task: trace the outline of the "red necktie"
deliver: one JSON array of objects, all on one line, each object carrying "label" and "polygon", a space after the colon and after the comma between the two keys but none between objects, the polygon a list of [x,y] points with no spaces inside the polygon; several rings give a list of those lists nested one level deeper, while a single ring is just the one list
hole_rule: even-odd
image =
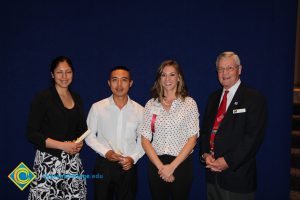
[{"label": "red necktie", "polygon": [[226,90],[223,96],[220,106],[219,106],[216,118],[214,122],[214,124],[210,137],[210,152],[213,156],[214,152],[214,144],[215,136],[218,130],[220,124],[223,119],[226,112],[227,96],[227,95],[229,91],[227,90]]}]

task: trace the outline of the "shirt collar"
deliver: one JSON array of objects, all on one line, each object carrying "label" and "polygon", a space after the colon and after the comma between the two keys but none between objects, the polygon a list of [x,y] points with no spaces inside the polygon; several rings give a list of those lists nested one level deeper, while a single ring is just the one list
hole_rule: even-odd
[{"label": "shirt collar", "polygon": [[[230,95],[231,94],[235,94],[235,92],[236,92],[238,88],[241,83],[241,82],[240,78],[232,87],[228,89]],[[223,88],[223,92],[222,92],[223,94],[226,90],[227,89]]]},{"label": "shirt collar", "polygon": [[[173,106],[174,108],[178,106],[177,105],[181,103],[182,102],[184,101],[179,97],[178,97],[173,101],[172,106],[170,110],[171,112],[172,108]],[[158,99],[157,97],[154,101],[156,105],[156,106],[160,106],[162,109],[163,107],[162,103],[158,101]]]},{"label": "shirt collar", "polygon": [[[128,107],[130,107],[130,109],[133,105],[133,103],[128,94],[127,98],[128,96],[128,101],[127,102],[124,106],[123,108]],[[113,99],[113,95],[111,95],[108,100],[109,100],[109,104],[112,106],[113,106],[117,107]]]}]

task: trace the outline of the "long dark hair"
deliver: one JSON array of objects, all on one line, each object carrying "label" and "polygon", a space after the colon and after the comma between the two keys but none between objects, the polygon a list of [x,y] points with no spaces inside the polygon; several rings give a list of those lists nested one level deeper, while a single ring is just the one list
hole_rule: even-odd
[{"label": "long dark hair", "polygon": [[[53,76],[54,72],[54,71],[57,67],[59,63],[63,62],[67,62],[70,67],[71,68],[73,73],[74,73],[74,69],[73,64],[70,58],[66,56],[59,56],[55,58],[54,58],[51,63],[50,67],[50,71]],[[51,81],[54,86],[54,82],[55,83],[53,79]]]}]

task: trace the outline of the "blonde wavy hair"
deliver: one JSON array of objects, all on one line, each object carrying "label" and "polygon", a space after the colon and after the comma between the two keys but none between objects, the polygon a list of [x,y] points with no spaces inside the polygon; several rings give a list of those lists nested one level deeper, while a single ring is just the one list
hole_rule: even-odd
[{"label": "blonde wavy hair", "polygon": [[172,60],[167,60],[162,62],[156,73],[156,76],[154,84],[152,88],[151,89],[152,96],[154,99],[158,99],[158,100],[160,103],[164,96],[164,92],[163,87],[161,83],[161,77],[163,70],[166,66],[173,66],[178,74],[179,79],[177,85],[176,96],[182,99],[183,101],[188,95],[188,91],[184,80],[184,76],[182,71],[179,65],[176,61]]}]

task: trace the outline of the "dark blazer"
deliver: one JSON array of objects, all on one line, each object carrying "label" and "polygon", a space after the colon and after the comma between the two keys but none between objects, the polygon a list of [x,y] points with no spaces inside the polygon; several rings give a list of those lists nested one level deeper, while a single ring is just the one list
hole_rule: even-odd
[{"label": "dark blazer", "polygon": [[42,151],[49,153],[60,158],[61,150],[46,148],[46,139],[49,138],[60,141],[72,141],[79,137],[87,128],[84,114],[83,109],[83,105],[80,96],[75,93],[70,91],[73,99],[76,105],[71,109],[65,108],[54,86],[50,88],[39,93],[34,99],[31,105],[29,116],[27,131],[27,137],[30,142],[34,144],[36,148]]},{"label": "dark blazer", "polygon": [[[215,183],[216,179],[217,179],[219,186],[228,191],[240,193],[246,193],[255,191],[256,187],[256,161],[255,157],[264,137],[267,117],[267,111],[265,99],[258,91],[248,88],[241,83],[234,96],[219,127],[218,131],[215,138],[215,158],[222,157],[223,156],[228,165],[230,167],[222,172],[216,173],[206,169],[206,179],[208,183]],[[222,92],[222,88],[210,95],[205,111],[200,137],[201,149],[201,154],[209,152],[209,140],[214,121],[216,116]],[[235,113],[238,109],[245,109],[245,112]]]}]

